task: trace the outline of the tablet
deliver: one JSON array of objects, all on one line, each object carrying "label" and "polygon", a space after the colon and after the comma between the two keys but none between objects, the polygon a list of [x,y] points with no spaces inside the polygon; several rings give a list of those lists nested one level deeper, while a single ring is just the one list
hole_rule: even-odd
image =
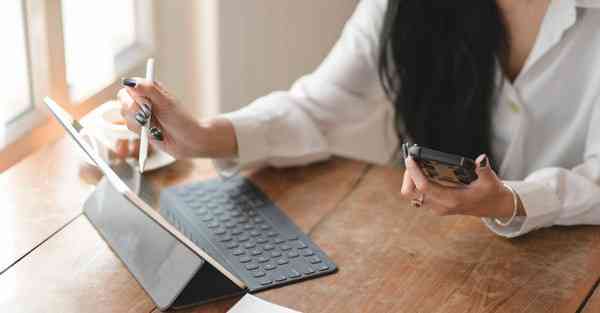
[{"label": "tablet", "polygon": [[135,193],[128,186],[111,168],[87,143],[83,138],[80,133],[83,128],[79,122],[54,101],[47,96],[44,101],[54,116],[60,123],[71,137],[85,153],[97,166],[104,175],[109,184],[125,199],[164,230],[170,235],[193,253],[207,262],[220,272],[241,289],[246,289],[246,284],[237,277],[202,249],[195,244],[174,227],[155,210]]}]

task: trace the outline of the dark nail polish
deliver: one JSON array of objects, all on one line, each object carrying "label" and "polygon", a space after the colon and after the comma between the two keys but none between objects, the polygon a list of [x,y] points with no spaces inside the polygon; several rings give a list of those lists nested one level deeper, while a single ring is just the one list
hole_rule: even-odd
[{"label": "dark nail polish", "polygon": [[151,110],[149,105],[145,103],[142,103],[140,107],[143,112],[147,117],[148,119],[151,115]]},{"label": "dark nail polish", "polygon": [[129,78],[122,78],[121,83],[121,85],[129,87],[134,88],[137,86],[137,82],[133,79]]},{"label": "dark nail polish", "polygon": [[144,126],[147,122],[147,118],[140,112],[138,112],[135,116],[136,121],[142,126]]},{"label": "dark nail polish", "polygon": [[151,135],[153,136],[155,140],[159,141],[163,141],[164,139],[163,135],[161,130],[156,127],[152,127],[150,130]]},{"label": "dark nail polish", "polygon": [[486,155],[482,161],[481,160],[480,166],[483,167],[487,167],[489,162],[489,161],[487,156]]},{"label": "dark nail polish", "polygon": [[149,119],[151,115],[152,114],[148,111],[142,108],[141,107],[140,111],[137,112],[137,114],[141,114],[145,119]]}]

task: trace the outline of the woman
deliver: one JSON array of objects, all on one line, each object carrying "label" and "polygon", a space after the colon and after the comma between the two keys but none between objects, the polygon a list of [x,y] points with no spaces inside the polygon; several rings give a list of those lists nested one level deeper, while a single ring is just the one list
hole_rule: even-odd
[{"label": "woman", "polygon": [[481,217],[491,230],[502,236],[515,237],[536,229],[553,225],[600,224],[600,70],[600,0],[499,0],[495,1],[363,0],[347,24],[339,41],[321,66],[313,73],[297,81],[290,91],[272,93],[237,111],[198,122],[190,117],[162,86],[140,79],[126,79],[119,96],[129,128],[136,132],[146,120],[149,102],[153,111],[152,125],[163,131],[154,131],[153,145],[179,158],[206,157],[218,159],[216,163],[223,170],[262,165],[286,166],[310,163],[337,155],[383,164],[398,161],[398,143],[408,139],[426,147],[476,158],[478,179],[465,188],[447,188],[427,181],[412,159],[408,158],[401,192],[407,198],[440,215],[459,214]]}]

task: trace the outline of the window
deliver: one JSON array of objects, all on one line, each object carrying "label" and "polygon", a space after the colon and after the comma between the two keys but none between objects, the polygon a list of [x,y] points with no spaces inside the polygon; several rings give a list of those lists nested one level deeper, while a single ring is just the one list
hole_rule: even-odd
[{"label": "window", "polygon": [[101,91],[113,85],[119,78],[142,68],[146,60],[153,52],[152,2],[141,0],[114,0],[92,1],[70,0],[54,1],[10,0],[0,2],[0,35],[7,44],[0,51],[0,66],[4,74],[0,75],[0,148],[15,140],[46,118],[45,109],[40,100],[48,94],[65,105],[74,107],[81,103],[101,103],[113,96]]},{"label": "window", "polygon": [[103,88],[131,65],[128,59],[129,52],[138,48],[138,43],[136,19],[136,0],[109,0],[97,1],[63,0],[62,11],[65,47],[66,71],[66,78],[70,96],[75,101],[79,101]]},{"label": "window", "polygon": [[[5,42],[10,44],[4,45],[0,52],[0,69],[4,72],[0,76],[0,121],[1,125],[9,125],[14,123],[21,117],[26,116],[28,112],[33,110],[31,95],[27,48],[26,45],[26,33],[23,2],[17,1],[2,1],[0,4],[0,37]],[[1,129],[0,147],[3,144],[8,130],[6,126]]]}]

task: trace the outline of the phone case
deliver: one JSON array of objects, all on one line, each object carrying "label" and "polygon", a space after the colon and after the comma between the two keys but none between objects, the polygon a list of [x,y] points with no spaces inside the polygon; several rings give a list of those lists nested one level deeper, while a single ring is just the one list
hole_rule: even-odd
[{"label": "phone case", "polygon": [[422,171],[430,180],[443,185],[452,187],[467,185],[477,179],[477,175],[475,171],[476,166],[474,160],[464,157],[446,153],[406,143],[402,147],[405,158],[410,155],[419,165]]}]

